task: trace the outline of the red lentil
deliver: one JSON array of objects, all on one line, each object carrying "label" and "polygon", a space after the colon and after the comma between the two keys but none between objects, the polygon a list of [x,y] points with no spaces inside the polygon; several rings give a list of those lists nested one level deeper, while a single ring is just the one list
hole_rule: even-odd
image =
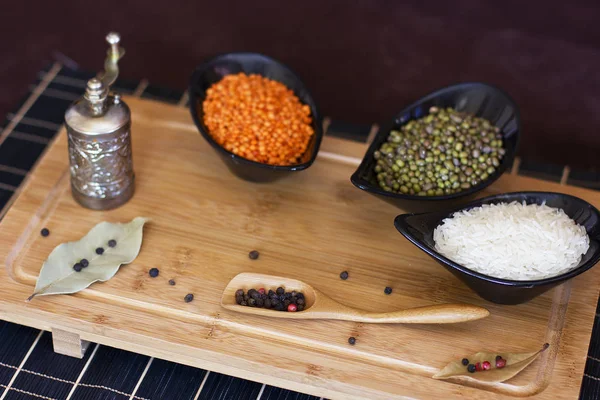
[{"label": "red lentil", "polygon": [[230,152],[253,161],[273,165],[290,165],[297,164],[307,148],[314,131],[311,125],[312,121],[310,107],[301,103],[297,96],[283,84],[255,74],[248,75],[240,73],[226,76],[207,90],[207,95],[203,104],[204,122],[214,140]]}]

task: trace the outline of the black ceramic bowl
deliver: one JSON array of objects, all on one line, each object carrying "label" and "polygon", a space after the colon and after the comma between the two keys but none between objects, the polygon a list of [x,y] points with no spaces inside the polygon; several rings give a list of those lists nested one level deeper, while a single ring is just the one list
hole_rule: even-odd
[{"label": "black ceramic bowl", "polygon": [[[352,183],[357,187],[405,210],[414,212],[419,211],[427,211],[437,209],[441,206],[450,207],[456,205],[480,191],[498,179],[513,162],[518,144],[521,129],[518,108],[512,99],[505,93],[499,89],[483,83],[463,83],[441,89],[426,96],[401,111],[394,119],[380,130],[369,147],[360,165],[351,178]],[[387,139],[391,130],[397,129],[412,119],[418,119],[428,114],[428,109],[433,106],[442,107],[451,107],[459,111],[468,112],[488,120],[501,129],[503,136],[503,145],[506,152],[498,168],[488,179],[466,190],[453,194],[437,196],[421,196],[387,192],[379,187],[374,170],[376,163],[374,153]]]},{"label": "black ceramic bowl", "polygon": [[[554,287],[588,270],[600,260],[600,213],[596,208],[583,200],[566,194],[543,192],[515,192],[487,197],[451,211],[444,211],[416,214],[405,214],[397,216],[395,220],[395,226],[401,234],[460,279],[480,296],[485,299],[495,303],[506,304],[518,304],[526,302]],[[590,247],[576,268],[557,276],[533,281],[516,281],[491,277],[474,271],[458,264],[438,253],[435,249],[433,238],[433,232],[443,219],[449,217],[456,211],[469,209],[483,205],[511,201],[525,202],[529,204],[541,204],[545,202],[547,206],[563,209],[566,214],[586,229],[590,240]]]},{"label": "black ceramic bowl", "polygon": [[[282,63],[263,55],[255,53],[227,53],[213,58],[198,66],[192,75],[189,88],[190,111],[194,121],[201,134],[216,151],[228,167],[232,173],[243,179],[256,182],[268,182],[273,181],[293,172],[306,169],[313,163],[317,155],[323,135],[321,118],[314,100],[298,76]],[[227,75],[241,72],[248,74],[258,74],[270,79],[280,82],[292,90],[302,103],[307,105],[311,108],[312,125],[315,132],[308,147],[299,164],[288,166],[275,166],[252,161],[236,155],[222,147],[214,141],[203,121],[203,109],[202,104],[206,97],[206,90]]]}]

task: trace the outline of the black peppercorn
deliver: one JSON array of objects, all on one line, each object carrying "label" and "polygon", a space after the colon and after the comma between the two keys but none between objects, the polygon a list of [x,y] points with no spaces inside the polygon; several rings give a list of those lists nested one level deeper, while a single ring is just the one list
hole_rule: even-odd
[{"label": "black peppercorn", "polygon": [[116,240],[112,239],[108,241],[108,246],[112,248],[114,248],[117,244]]},{"label": "black peppercorn", "polygon": [[245,301],[243,301],[239,304],[242,306],[248,306],[248,303]]},{"label": "black peppercorn", "polygon": [[280,296],[284,294],[285,293],[285,289],[283,287],[279,287],[276,289],[276,293]]},{"label": "black peppercorn", "polygon": [[292,291],[291,294],[292,297],[296,297],[297,296],[297,292],[296,291]]},{"label": "black peppercorn", "polygon": [[184,298],[184,301],[187,303],[191,302],[194,298],[194,295],[190,293],[191,294],[187,294]]},{"label": "black peppercorn", "polygon": [[244,291],[243,289],[239,289],[235,292],[235,296],[242,296],[244,295]]},{"label": "black peppercorn", "polygon": [[498,355],[497,355],[495,359],[495,361],[498,361],[502,359],[502,356]]},{"label": "black peppercorn", "polygon": [[255,260],[259,258],[259,252],[255,250],[253,250],[249,252],[249,257],[251,260]]},{"label": "black peppercorn", "polygon": [[81,266],[84,268],[88,267],[89,265],[89,261],[86,259],[82,259],[80,262]]},{"label": "black peppercorn", "polygon": [[258,298],[257,300],[256,298],[256,306],[259,307],[263,307],[264,305],[264,300],[262,298]]},{"label": "black peppercorn", "polygon": [[270,309],[272,305],[270,299],[265,299],[264,302],[264,307],[268,309]]},{"label": "black peppercorn", "polygon": [[467,366],[469,364],[469,360],[467,358],[463,358],[462,360],[462,364],[465,366]]},{"label": "black peppercorn", "polygon": [[387,287],[384,289],[384,293],[388,295],[392,293],[392,289],[391,287]]},{"label": "black peppercorn", "polygon": [[79,263],[77,263],[73,265],[73,268],[76,272],[80,272],[82,269],[83,268],[81,264]]},{"label": "black peppercorn", "polygon": [[41,229],[40,233],[42,237],[46,237],[49,236],[50,232],[47,228],[42,228],[44,229]]},{"label": "black peppercorn", "polygon": [[101,247],[97,248],[96,248],[95,252],[97,253],[95,254],[102,255],[104,253],[104,249]]},{"label": "black peppercorn", "polygon": [[174,279],[171,279],[168,281],[169,285],[174,286],[176,283]]},{"label": "black peppercorn", "polygon": [[467,368],[467,371],[470,373],[474,373],[476,370],[476,366],[473,364],[469,364]]},{"label": "black peppercorn", "polygon": [[340,278],[343,280],[347,280],[349,275],[347,271],[344,271],[340,273]]},{"label": "black peppercorn", "polygon": [[253,298],[249,298],[247,302],[248,302],[248,305],[254,307],[256,304],[256,300]]},{"label": "black peppercorn", "polygon": [[283,311],[287,308],[281,303],[278,303],[275,305],[275,309],[278,311]]},{"label": "black peppercorn", "polygon": [[351,337],[348,339],[348,343],[351,345],[355,345],[356,341],[356,338],[355,337]]},{"label": "black peppercorn", "polygon": [[275,291],[271,290],[268,291],[268,296],[270,297],[274,297],[272,296],[276,295]]},{"label": "black peppercorn", "polygon": [[241,305],[244,301],[242,296],[236,296],[236,303]]},{"label": "black peppercorn", "polygon": [[296,304],[300,306],[305,304],[305,300],[303,298],[299,298],[296,300]]},{"label": "black peppercorn", "polygon": [[287,300],[284,300],[283,304],[285,307],[286,309],[288,305],[292,303],[290,301],[286,299]]},{"label": "black peppercorn", "polygon": [[298,305],[297,307],[297,311],[303,311],[304,309],[304,305]]},{"label": "black peppercorn", "polygon": [[154,278],[158,276],[159,275],[159,271],[158,268],[151,268],[149,271],[149,275]]}]

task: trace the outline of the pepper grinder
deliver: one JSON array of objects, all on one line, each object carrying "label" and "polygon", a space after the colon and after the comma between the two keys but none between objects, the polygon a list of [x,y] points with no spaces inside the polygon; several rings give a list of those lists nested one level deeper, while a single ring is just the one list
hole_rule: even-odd
[{"label": "pepper grinder", "polygon": [[117,62],[125,54],[124,49],[119,46],[120,34],[111,32],[106,36],[106,40],[110,45],[104,65],[104,72],[99,73],[97,77],[89,80],[83,97],[70,105],[65,114],[65,122],[68,138],[72,195],[79,204],[90,209],[103,210],[119,207],[128,201],[134,194],[134,177],[131,141],[131,116],[129,108],[118,94],[109,94],[110,87],[115,81],[119,72]]}]

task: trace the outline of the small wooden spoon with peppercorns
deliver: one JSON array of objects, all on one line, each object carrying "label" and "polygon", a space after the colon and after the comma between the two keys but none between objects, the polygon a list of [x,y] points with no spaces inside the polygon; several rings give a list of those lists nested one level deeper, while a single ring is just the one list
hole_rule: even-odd
[{"label": "small wooden spoon with peppercorns", "polygon": [[[465,322],[480,319],[486,317],[490,314],[486,308],[464,304],[445,304],[419,307],[392,312],[375,313],[342,305],[304,282],[298,280],[262,274],[250,273],[241,273],[232,279],[226,287],[222,295],[221,304],[224,308],[243,313],[280,318],[299,319],[330,319],[369,323],[401,323],[424,324],[440,324]],[[281,286],[287,291],[294,291],[303,293],[305,301],[305,310],[295,312],[277,311],[272,309],[244,306],[237,304],[234,294],[240,289],[246,291],[259,288],[274,289]]]}]

